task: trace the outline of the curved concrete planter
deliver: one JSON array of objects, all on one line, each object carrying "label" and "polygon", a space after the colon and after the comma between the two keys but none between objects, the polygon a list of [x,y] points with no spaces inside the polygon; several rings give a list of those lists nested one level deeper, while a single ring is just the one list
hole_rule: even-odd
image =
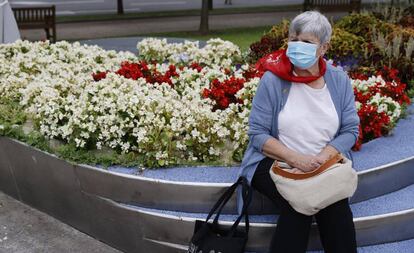
[{"label": "curved concrete planter", "polygon": [[[127,252],[184,252],[193,230],[195,218],[186,218],[141,210],[139,207],[146,207],[191,212],[208,212],[216,199],[230,184],[224,183],[209,183],[179,182],[160,180],[111,172],[89,166],[71,164],[52,155],[33,148],[25,144],[8,138],[0,137],[0,190],[69,224],[74,227],[103,241],[114,247]],[[356,218],[357,239],[360,246],[414,238],[414,209],[381,215]],[[414,156],[407,159],[359,173],[359,184],[357,192],[351,200],[356,202],[392,192],[414,183]],[[247,247],[247,251],[263,251],[269,242],[271,233],[276,224],[260,223],[252,223]],[[276,208],[272,203],[256,192],[251,207],[251,214],[275,213]],[[319,236],[314,223],[308,249],[320,249]],[[235,213],[236,208],[234,195],[225,210],[226,213]],[[223,226],[227,226],[232,222],[220,221]],[[138,206],[132,208],[126,204]],[[381,185],[381,187],[371,187],[374,185]]]},{"label": "curved concrete planter", "polygon": [[[166,245],[177,250],[185,248],[193,233],[195,218],[183,217],[147,211],[129,207],[109,200],[105,200],[110,204],[137,214],[141,219],[146,221],[146,226],[143,227],[144,240],[152,243],[155,245]],[[403,211],[354,219],[355,227],[357,234],[357,242],[359,246],[378,244],[409,239],[414,237],[414,209]],[[249,238],[247,245],[247,251],[262,252],[266,251],[276,226],[276,224],[262,223],[250,223]],[[318,250],[322,248],[319,238],[319,232],[316,223],[313,223],[311,229],[308,248],[310,250]],[[218,221],[222,226],[230,228],[234,221]],[[244,221],[240,225],[245,226]]]},{"label": "curved concrete planter", "polygon": [[[230,183],[210,183],[190,182],[168,181],[124,174],[106,171],[85,165],[78,165],[77,172],[83,189],[87,192],[120,202],[135,204],[140,206],[158,209],[165,209],[189,212],[208,212],[215,202],[218,196],[223,193]],[[359,177],[359,182],[357,190],[350,202],[353,203],[359,202],[395,191],[414,183],[414,156],[407,159],[358,173]],[[254,190],[254,198],[249,209],[249,214],[273,214],[278,211],[276,206],[270,201],[259,193]],[[236,197],[234,194],[223,210],[223,213],[236,213]],[[371,187],[374,185],[381,185],[381,187]]]}]

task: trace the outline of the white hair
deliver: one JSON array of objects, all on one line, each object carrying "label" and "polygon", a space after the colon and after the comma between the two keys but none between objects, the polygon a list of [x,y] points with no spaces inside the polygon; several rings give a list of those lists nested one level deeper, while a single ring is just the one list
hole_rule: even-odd
[{"label": "white hair", "polygon": [[298,35],[302,33],[310,33],[317,37],[321,43],[329,42],[331,37],[332,31],[332,27],[330,23],[326,17],[317,11],[307,11],[300,14],[293,19],[290,25],[289,30],[289,35]]}]

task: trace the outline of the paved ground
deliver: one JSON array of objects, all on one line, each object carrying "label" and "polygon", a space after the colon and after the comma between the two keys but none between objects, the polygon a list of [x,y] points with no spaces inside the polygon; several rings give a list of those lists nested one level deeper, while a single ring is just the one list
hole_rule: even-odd
[{"label": "paved ground", "polygon": [[[56,5],[57,11],[57,15],[79,15],[92,14],[115,13],[117,9],[117,0],[38,0],[34,1],[28,0],[8,0],[15,7],[35,5],[35,6],[47,4],[48,5],[52,4]],[[178,10],[198,9],[201,8],[201,0],[123,0],[124,10],[126,13],[131,12],[152,12]],[[223,0],[213,0],[213,9],[222,8],[232,8],[266,6],[271,6],[297,4],[302,4],[303,0],[233,0],[231,5],[225,5]],[[362,3],[371,3],[379,0],[363,0]]]},{"label": "paved ground", "polygon": [[[188,16],[186,17],[147,18],[146,19],[126,20],[73,23],[69,23],[57,24],[57,34],[58,40],[73,40],[90,39],[114,37],[134,36],[153,33],[181,31],[198,31],[200,19],[199,16]],[[298,12],[293,12],[258,13],[240,14],[211,15],[209,22],[211,30],[241,27],[254,27],[277,24],[284,18],[291,18],[298,14]],[[37,40],[46,38],[44,30],[21,30],[21,35],[22,39]],[[348,13],[332,13],[328,15],[337,18],[345,15]]]},{"label": "paved ground", "polygon": [[0,192],[0,253],[74,253],[120,253],[120,252],[99,241],[98,241],[79,231],[49,216],[42,212],[36,210]]},{"label": "paved ground", "polygon": [[[33,5],[37,6],[46,4],[47,5],[53,4],[56,5],[57,11],[57,15],[77,15],[110,13],[115,13],[117,9],[117,0],[111,0],[42,0],[32,1],[24,0],[8,0],[15,7]],[[201,8],[201,0],[127,0],[123,0],[124,10],[126,13],[131,12],[152,12],[178,10],[198,9]],[[213,8],[230,8],[266,6],[272,6],[294,4],[299,4],[303,3],[303,0],[257,0],[253,1],[249,0],[233,0],[231,5],[225,5],[223,0],[215,0],[213,3]]]}]

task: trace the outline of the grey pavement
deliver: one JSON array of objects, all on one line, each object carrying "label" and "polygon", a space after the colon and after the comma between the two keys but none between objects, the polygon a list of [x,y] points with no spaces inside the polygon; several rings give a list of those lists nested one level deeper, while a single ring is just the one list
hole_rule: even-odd
[{"label": "grey pavement", "polygon": [[[184,17],[175,17],[151,18],[128,20],[97,21],[77,23],[63,23],[57,24],[57,36],[58,40],[75,40],[117,37],[135,36],[154,33],[184,31],[197,31],[199,27],[200,17],[196,16],[186,16]],[[229,28],[248,27],[255,27],[278,24],[284,18],[292,18],[299,12],[289,11],[287,12],[253,13],[239,14],[211,15],[209,20],[210,30],[216,30]],[[22,39],[37,40],[46,38],[44,30],[21,30]],[[327,16],[337,18],[348,14],[343,12],[341,13],[328,13]]]},{"label": "grey pavement", "polygon": [[[94,14],[115,13],[117,8],[117,0],[34,0],[8,0],[12,5],[17,7],[21,6],[48,5],[52,4],[56,5],[57,11],[57,15],[77,15]],[[123,0],[125,13],[136,12],[152,12],[178,10],[182,10],[197,9],[201,8],[201,0]],[[225,5],[223,0],[213,0],[213,8],[234,8],[258,6],[272,6],[296,4],[302,4],[304,0],[233,0],[231,5]],[[362,3],[374,3],[379,0],[363,0]],[[383,1],[390,1],[388,0],[380,0]]]},{"label": "grey pavement", "polygon": [[[53,4],[56,5],[57,11],[57,15],[78,15],[93,14],[116,13],[117,7],[117,0],[38,0],[34,1],[26,0],[8,0],[12,5],[17,7],[22,6],[47,5]],[[201,0],[123,0],[124,9],[125,13],[135,12],[133,13],[153,12],[179,10],[201,9]],[[253,1],[249,0],[233,0],[231,5],[225,5],[223,0],[213,0],[213,8],[235,8],[256,6],[271,6],[295,4],[299,4],[303,3],[303,0],[257,0]]]},{"label": "grey pavement", "polygon": [[0,253],[75,253],[120,253],[120,251],[116,250],[105,244],[67,225],[44,213],[34,209],[0,192]]}]

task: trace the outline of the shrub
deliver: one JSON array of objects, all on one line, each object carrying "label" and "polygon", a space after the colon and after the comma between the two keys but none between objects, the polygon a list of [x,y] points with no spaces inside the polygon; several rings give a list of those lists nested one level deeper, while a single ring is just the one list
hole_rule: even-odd
[{"label": "shrub", "polygon": [[361,37],[368,41],[370,40],[372,32],[373,27],[377,27],[381,24],[379,20],[373,15],[368,13],[353,13],[340,19],[335,25],[336,28],[340,28],[348,32]]},{"label": "shrub", "polygon": [[287,42],[288,32],[290,21],[284,19],[281,23],[272,27],[269,32],[264,35],[259,41],[254,43],[250,45],[250,51],[248,56],[248,60],[253,63],[262,57],[270,53],[279,49],[287,47]]},{"label": "shrub", "polygon": [[331,41],[331,46],[327,53],[327,57],[332,59],[335,58],[342,58],[348,56],[352,56],[356,57],[361,56],[364,52],[364,48],[366,47],[366,43],[362,37],[353,34],[348,32],[341,28],[334,27],[332,36]]}]

